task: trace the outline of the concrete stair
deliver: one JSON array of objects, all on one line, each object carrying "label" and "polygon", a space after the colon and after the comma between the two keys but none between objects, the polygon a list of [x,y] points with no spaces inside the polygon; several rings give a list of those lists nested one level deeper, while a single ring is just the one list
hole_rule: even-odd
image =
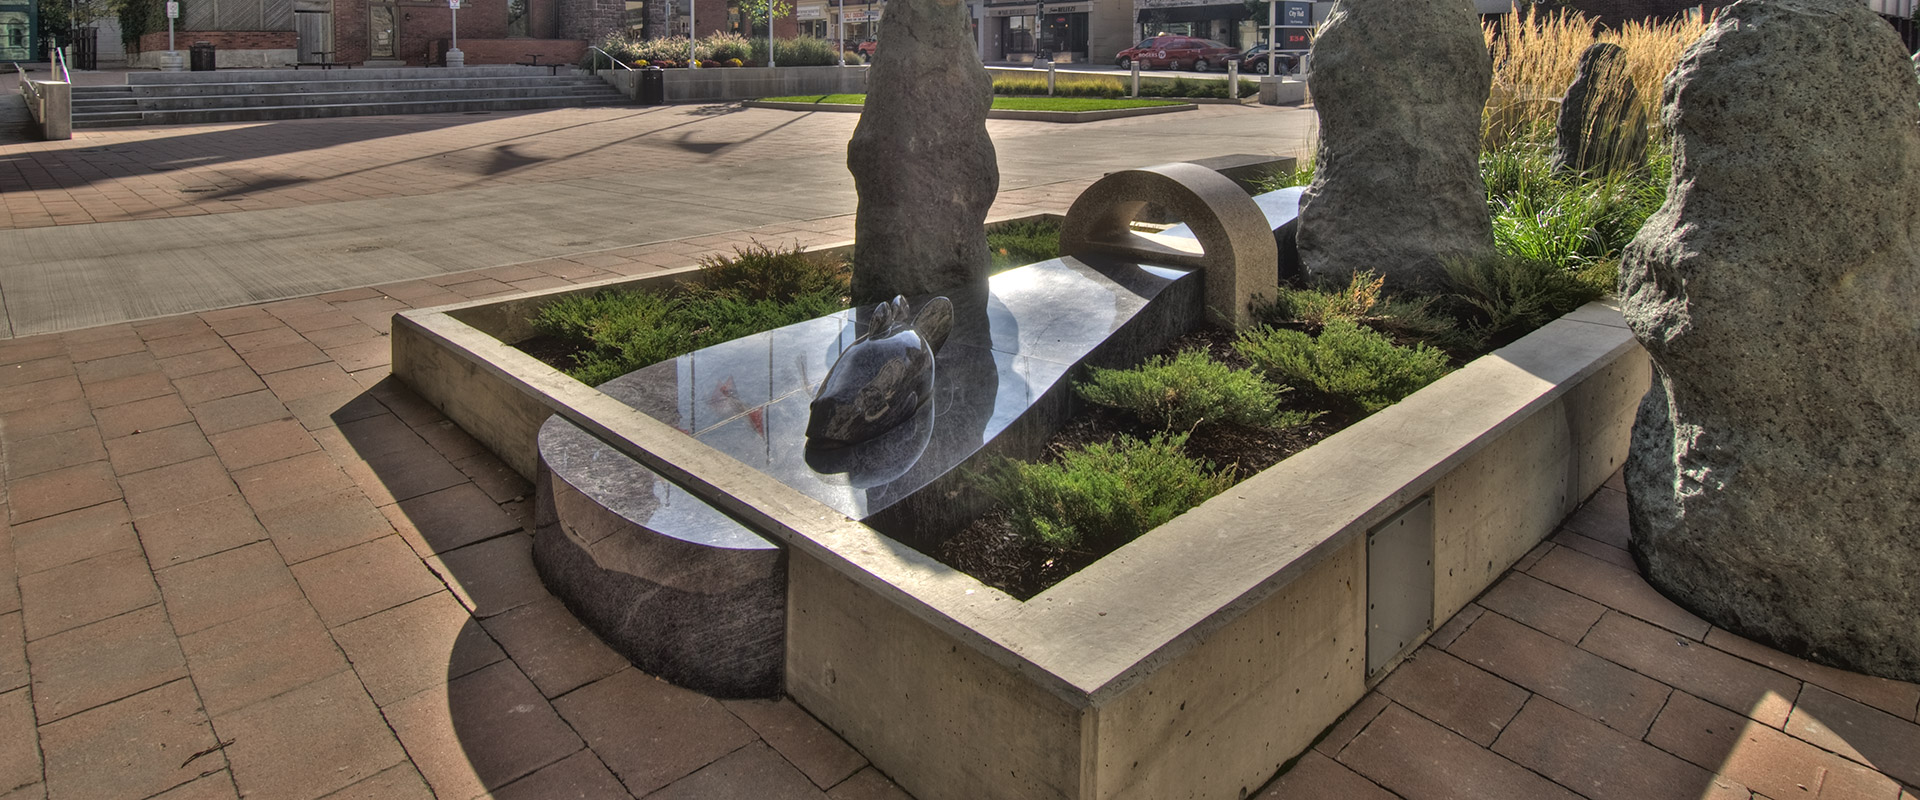
[{"label": "concrete stair", "polygon": [[565,66],[556,72],[546,67],[487,66],[452,69],[434,68],[263,70],[129,74],[127,85],[73,87],[75,129],[121,126],[274,120],[386,114],[460,113],[624,104],[628,99],[598,77]]}]

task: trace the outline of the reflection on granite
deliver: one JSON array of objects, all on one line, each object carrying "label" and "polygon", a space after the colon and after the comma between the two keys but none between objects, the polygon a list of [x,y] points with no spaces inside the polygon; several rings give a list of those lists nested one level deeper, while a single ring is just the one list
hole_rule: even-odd
[{"label": "reflection on granite", "polygon": [[935,354],[948,338],[955,316],[954,306],[947,297],[934,297],[921,305],[918,315],[912,315],[904,297],[896,296],[893,300],[873,306],[867,329],[834,363],[810,406],[806,437],[810,450],[843,448],[876,438],[915,415],[931,397],[935,376]]},{"label": "reflection on granite", "polygon": [[[608,381],[601,390],[843,513],[924,552],[983,509],[988,499],[968,486],[966,478],[1000,457],[1034,458],[1070,413],[1070,379],[1081,367],[1129,365],[1197,325],[1203,286],[1195,273],[1107,260],[1066,258],[1022,267],[993,277],[988,296],[954,299],[952,330],[934,360],[932,401],[888,434],[829,452],[805,447],[810,403],[833,363],[871,323],[872,310],[848,311],[711,347]],[[728,696],[778,690],[785,575],[782,550],[557,416],[541,428],[540,522],[535,555],[550,590],[636,665],[686,686]]]}]

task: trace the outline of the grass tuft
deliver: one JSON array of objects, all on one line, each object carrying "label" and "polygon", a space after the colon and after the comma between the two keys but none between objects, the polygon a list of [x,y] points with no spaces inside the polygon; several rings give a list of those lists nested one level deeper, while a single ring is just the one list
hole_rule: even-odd
[{"label": "grass tuft", "polygon": [[990,269],[996,273],[1008,269],[1059,257],[1059,223],[1053,220],[1040,219],[1006,223],[990,229],[986,235],[991,261]]},{"label": "grass tuft", "polygon": [[1446,264],[1447,280],[1456,298],[1475,312],[1475,326],[1483,339],[1498,341],[1538,327],[1614,291],[1619,266],[1616,261],[1596,260],[1571,270],[1550,262],[1504,253],[1496,253],[1476,258],[1453,260]]},{"label": "grass tuft", "polygon": [[535,330],[574,352],[568,375],[593,386],[641,368],[707,346],[827,315],[847,307],[847,269],[845,263],[821,263],[797,251],[773,250],[757,244],[737,251],[734,258],[714,257],[701,260],[702,281],[671,294],[651,291],[604,291],[590,295],[564,298],[546,306],[532,322]]}]

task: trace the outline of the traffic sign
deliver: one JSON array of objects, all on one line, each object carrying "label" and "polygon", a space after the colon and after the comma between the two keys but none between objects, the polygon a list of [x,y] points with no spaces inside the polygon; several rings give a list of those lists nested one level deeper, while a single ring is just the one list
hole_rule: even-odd
[{"label": "traffic sign", "polygon": [[178,19],[180,12],[180,6],[178,0],[170,0],[166,4],[166,16],[170,19]]}]

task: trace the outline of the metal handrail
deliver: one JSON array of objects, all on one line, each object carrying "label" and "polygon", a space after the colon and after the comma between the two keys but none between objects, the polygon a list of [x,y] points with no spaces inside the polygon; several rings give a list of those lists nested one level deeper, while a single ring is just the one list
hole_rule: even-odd
[{"label": "metal handrail", "polygon": [[55,74],[60,75],[60,82],[71,83],[72,78],[62,50],[58,46],[57,39],[49,37],[49,43],[53,56],[52,60]]},{"label": "metal handrail", "polygon": [[[606,51],[594,45],[587,45],[587,49],[592,52],[605,56],[613,64],[618,66],[628,71],[636,71],[630,66]],[[598,59],[594,59],[589,68],[591,72],[598,72]]]}]

